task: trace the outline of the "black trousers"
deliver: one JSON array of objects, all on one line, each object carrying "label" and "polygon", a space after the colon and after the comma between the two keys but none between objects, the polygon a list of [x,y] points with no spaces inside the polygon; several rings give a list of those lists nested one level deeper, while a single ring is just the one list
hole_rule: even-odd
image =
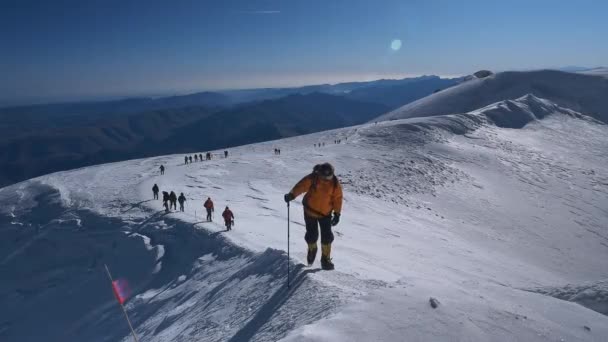
[{"label": "black trousers", "polygon": [[326,217],[318,218],[310,217],[305,214],[305,220],[306,230],[305,239],[307,243],[316,243],[319,237],[319,227],[321,232],[321,244],[330,244],[334,241],[334,236],[331,227],[331,215]]},{"label": "black trousers", "polygon": [[159,199],[159,195],[158,192],[154,192],[154,199],[157,200]]},{"label": "black trousers", "polygon": [[207,220],[210,221],[212,220],[212,210],[210,208],[206,208],[207,214]]}]

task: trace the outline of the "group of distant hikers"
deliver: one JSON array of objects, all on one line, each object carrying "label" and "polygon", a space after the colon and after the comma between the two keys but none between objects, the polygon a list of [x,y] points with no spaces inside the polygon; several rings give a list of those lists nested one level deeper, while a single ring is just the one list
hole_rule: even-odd
[{"label": "group of distant hikers", "polygon": [[[336,226],[340,221],[343,198],[342,186],[335,174],[334,168],[329,162],[315,165],[312,172],[300,180],[284,197],[284,201],[288,204],[300,195],[305,194],[302,201],[306,231],[304,238],[307,244],[307,262],[310,267],[315,261],[318,249],[319,231],[320,229],[321,251],[321,266],[323,270],[334,270],[334,265],[331,258],[331,247],[334,240],[334,235],[332,231],[332,226]],[[169,194],[163,190],[163,204],[168,212],[171,207],[176,208],[176,201],[180,202],[180,211],[184,211],[183,203],[187,200],[182,192],[178,198],[172,190]],[[222,215],[227,229],[229,232],[234,224],[234,215],[227,205]],[[203,205],[207,213],[207,221],[211,223],[214,210],[213,202],[209,196]],[[158,199],[159,187],[154,183],[153,191],[154,199]],[[164,174],[164,166],[161,165],[161,174]],[[280,154],[280,149],[275,149],[275,154]],[[224,155],[227,157],[227,150]]]},{"label": "group of distant hikers", "polygon": [[[179,198],[174,191],[168,192],[163,190],[163,206],[165,207],[165,211],[168,212],[173,209],[177,211],[177,204],[179,201],[180,207],[180,211],[184,212],[184,204],[186,199],[182,191],[180,194]],[[157,200],[159,199],[159,193],[160,189],[156,183],[152,188],[154,199]],[[164,175],[164,172],[160,173]]]},{"label": "group of distant hikers", "polygon": [[[200,154],[194,154],[194,162],[196,162],[206,160],[211,160],[212,158],[212,154],[208,151],[205,155],[205,159],[203,159],[203,155],[199,153]],[[191,156],[185,156],[184,159],[184,164],[189,164],[193,163],[193,157]],[[223,152],[224,156],[224,158],[228,158],[228,152],[227,150]]]}]

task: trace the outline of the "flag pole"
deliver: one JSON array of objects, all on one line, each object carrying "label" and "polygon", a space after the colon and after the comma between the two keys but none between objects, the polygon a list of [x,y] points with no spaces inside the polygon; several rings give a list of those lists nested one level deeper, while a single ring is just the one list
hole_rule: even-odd
[{"label": "flag pole", "polygon": [[[135,342],[139,342],[139,341],[130,321],[126,310],[123,304],[117,298],[117,302],[118,301],[125,316],[125,317],[130,329]],[[113,279],[109,270],[108,265],[104,264],[106,272],[107,275],[111,283],[112,287],[114,287],[113,280]]]}]

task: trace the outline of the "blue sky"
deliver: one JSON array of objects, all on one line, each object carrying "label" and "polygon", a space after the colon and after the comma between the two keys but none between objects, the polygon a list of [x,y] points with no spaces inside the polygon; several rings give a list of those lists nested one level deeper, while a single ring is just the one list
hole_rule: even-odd
[{"label": "blue sky", "polygon": [[[232,1],[228,0],[148,1],[62,1],[1,0],[0,8],[0,104],[88,99],[132,95],[172,94],[203,90],[275,86],[285,86],[426,74],[461,75],[483,68],[494,70],[525,69],[572,65],[595,66],[608,64],[608,19],[608,1],[551,1],[533,0],[487,1],[381,0],[375,1],[317,0]],[[402,42],[399,50],[391,50],[391,44],[396,38]]]}]

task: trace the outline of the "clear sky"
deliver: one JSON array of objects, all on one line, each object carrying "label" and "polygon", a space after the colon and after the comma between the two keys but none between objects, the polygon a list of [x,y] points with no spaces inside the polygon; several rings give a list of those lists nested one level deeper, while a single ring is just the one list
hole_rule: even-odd
[{"label": "clear sky", "polygon": [[530,0],[491,1],[445,0],[244,0],[240,1],[222,0],[63,1],[0,0],[0,104],[84,99],[147,94],[169,94],[218,89],[298,85],[426,74],[461,75],[483,68],[498,70],[556,67],[571,65],[596,66],[608,64],[608,1]]}]

